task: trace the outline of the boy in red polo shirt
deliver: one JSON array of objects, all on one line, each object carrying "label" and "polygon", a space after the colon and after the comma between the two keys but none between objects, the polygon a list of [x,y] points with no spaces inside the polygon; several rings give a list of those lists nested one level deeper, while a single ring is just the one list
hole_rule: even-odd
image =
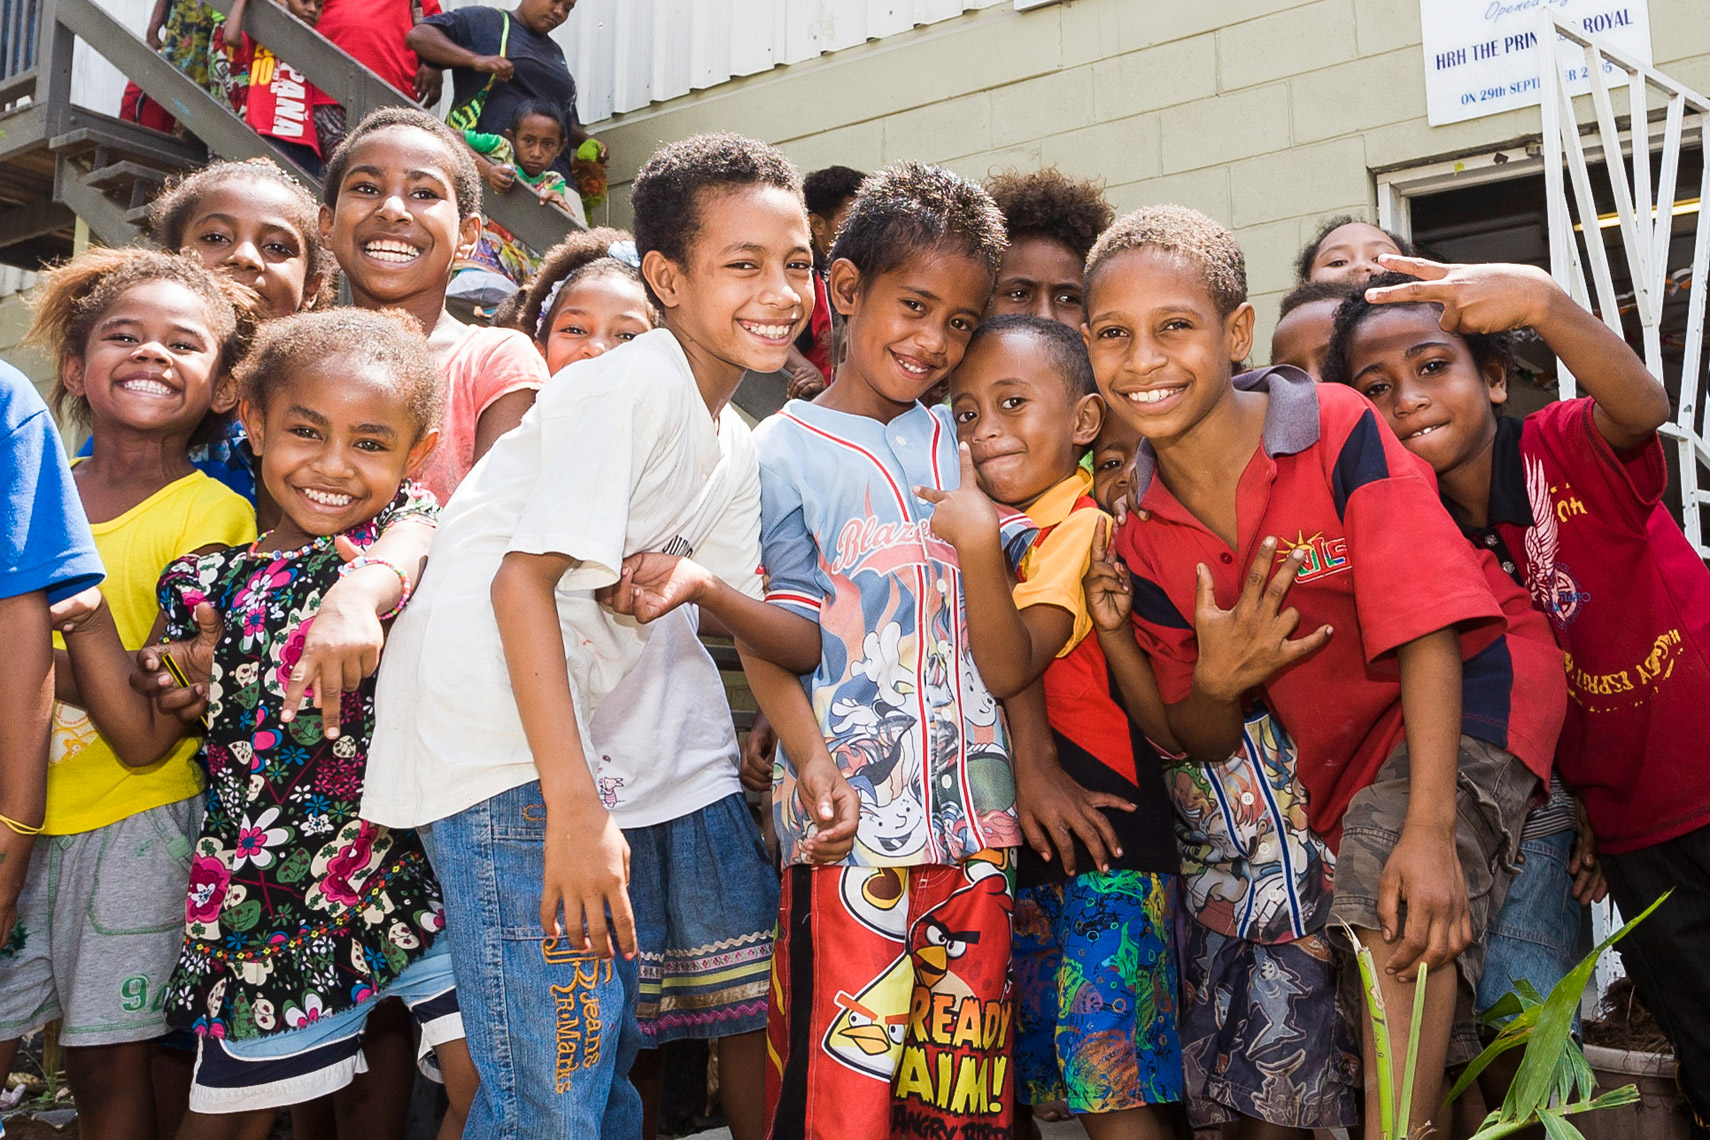
[{"label": "boy in red polo shirt", "polygon": [[[1540,270],[1520,265],[1447,265],[1387,256],[1388,273],[1339,310],[1325,378],[1348,383],[1373,402],[1408,449],[1435,468],[1445,504],[1473,545],[1492,550],[1548,619],[1569,656],[1570,705],[1557,758],[1562,779],[1580,796],[1601,852],[1580,849],[1571,864],[1583,879],[1601,869],[1624,915],[1637,914],[1668,888],[1676,894],[1622,943],[1627,969],[1676,1049],[1680,1081],[1701,1120],[1710,1119],[1710,983],[1704,970],[1710,885],[1710,783],[1701,775],[1710,744],[1710,572],[1661,502],[1668,475],[1657,429],[1671,416],[1668,394],[1618,334],[1577,304]],[[1509,330],[1531,326],[1590,395],[1552,404],[1522,420],[1499,417],[1512,364]]]},{"label": "boy in red polo shirt", "polygon": [[[1486,570],[1441,507],[1430,479],[1364,400],[1286,367],[1232,377],[1231,361],[1247,357],[1254,328],[1242,254],[1230,233],[1194,210],[1162,205],[1128,215],[1106,231],[1088,258],[1086,335],[1101,394],[1139,433],[1131,496],[1150,518],[1130,517],[1115,545],[1132,573],[1134,628],[1154,666],[1173,737],[1195,761],[1221,761],[1240,744],[1244,696],[1259,695],[1296,743],[1311,826],[1338,847],[1331,929],[1345,921],[1371,947],[1390,1016],[1405,1025],[1412,1015],[1414,970],[1457,960],[1470,992],[1482,967],[1479,937],[1505,895],[1522,820],[1547,777],[1567,699],[1559,652],[1528,629],[1522,606],[1505,615]],[[1412,1130],[1428,1123],[1438,1103],[1458,997],[1456,982],[1434,968],[1426,989]],[[1377,1135],[1376,1082],[1368,1080],[1367,1131]],[[1256,606],[1256,585],[1271,582]]]}]

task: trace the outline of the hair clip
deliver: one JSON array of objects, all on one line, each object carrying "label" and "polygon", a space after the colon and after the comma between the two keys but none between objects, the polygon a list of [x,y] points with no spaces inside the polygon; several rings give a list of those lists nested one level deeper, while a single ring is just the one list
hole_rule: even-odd
[{"label": "hair clip", "polygon": [[547,323],[559,294],[567,280],[575,274],[568,274],[554,283],[542,301],[537,321],[534,339],[538,342],[543,338]]},{"label": "hair clip", "polygon": [[620,239],[611,243],[607,251],[608,256],[638,271],[642,263],[634,241],[627,239]]}]

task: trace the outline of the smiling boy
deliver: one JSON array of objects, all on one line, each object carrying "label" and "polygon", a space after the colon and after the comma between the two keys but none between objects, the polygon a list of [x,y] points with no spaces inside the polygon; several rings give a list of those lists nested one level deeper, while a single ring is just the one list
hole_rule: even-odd
[{"label": "smiling boy", "polygon": [[[1480,976],[1479,938],[1506,891],[1522,818],[1546,777],[1566,705],[1560,660],[1513,636],[1484,571],[1438,502],[1433,485],[1367,402],[1284,368],[1232,377],[1230,361],[1247,357],[1254,327],[1241,251],[1228,231],[1194,210],[1160,205],[1127,215],[1101,237],[1089,260],[1087,339],[1100,392],[1140,434],[1131,498],[1150,519],[1129,518],[1115,544],[1134,575],[1134,626],[1153,663],[1175,740],[1198,762],[1222,762],[1240,744],[1244,696],[1256,691],[1295,740],[1313,828],[1340,847],[1330,923],[1347,922],[1373,951],[1390,1016],[1404,1025],[1412,1014],[1415,965],[1429,963],[1413,1127],[1427,1123],[1437,1106],[1457,997],[1455,980],[1436,969],[1457,957],[1469,985]],[[1227,606],[1268,579],[1268,604]],[[1376,1082],[1368,1080],[1367,1135],[1377,1136]],[[1281,593],[1292,587],[1290,610],[1278,613]]]}]

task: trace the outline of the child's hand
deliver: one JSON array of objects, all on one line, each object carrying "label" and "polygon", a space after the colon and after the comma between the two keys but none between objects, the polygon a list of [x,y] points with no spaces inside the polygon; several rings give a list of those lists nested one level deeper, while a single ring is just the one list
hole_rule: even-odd
[{"label": "child's hand", "polygon": [[[1388,972],[1404,981],[1413,981],[1412,966],[1421,960],[1434,972],[1451,961],[1473,941],[1468,894],[1452,831],[1439,833],[1404,823],[1402,833],[1385,864],[1379,883],[1378,916],[1384,941],[1394,943],[1400,930],[1403,940],[1386,967]],[[1406,924],[1402,932],[1401,905],[1406,904]]]},{"label": "child's hand", "polygon": [[105,605],[103,596],[98,587],[91,587],[51,605],[49,612],[50,621],[54,629],[64,635],[71,636],[88,630]]},{"label": "child's hand", "polygon": [[419,63],[413,82],[413,88],[416,101],[425,107],[431,109],[439,103],[443,90],[443,72],[439,68],[427,63]]},{"label": "child's hand", "polygon": [[515,67],[512,61],[501,55],[490,55],[477,58],[471,65],[471,70],[492,75],[498,82],[508,82],[514,77]]},{"label": "child's hand", "polygon": [[1089,791],[1068,775],[1053,756],[1028,764],[1016,764],[1019,821],[1028,843],[1046,862],[1051,862],[1053,844],[1059,853],[1065,875],[1076,875],[1074,837],[1083,841],[1097,870],[1108,870],[1111,859],[1123,855],[1119,840],[1103,809],[1112,809],[1132,813],[1137,805],[1113,795]]},{"label": "child's hand", "polygon": [[1596,852],[1596,842],[1583,803],[1576,798],[1575,803],[1577,813],[1576,840],[1570,859],[1568,868],[1573,877],[1572,893],[1575,900],[1582,905],[1600,902],[1607,897],[1608,889]]},{"label": "child's hand", "polygon": [[515,170],[510,164],[496,163],[489,166],[484,174],[488,184],[495,192],[504,193],[509,191],[516,181]]},{"label": "child's hand", "polygon": [[1089,567],[1083,578],[1083,592],[1094,627],[1103,632],[1115,632],[1128,628],[1132,610],[1131,577],[1126,566],[1109,548],[1110,520],[1100,519],[1096,528]]},{"label": "child's hand", "polygon": [[1530,265],[1496,263],[1480,264],[1446,264],[1394,254],[1378,256],[1385,269],[1411,274],[1424,280],[1367,290],[1367,299],[1374,303],[1436,302],[1444,307],[1438,323],[1445,331],[1467,334],[1493,333],[1544,323],[1553,304],[1566,296],[1548,273]]},{"label": "child's hand", "polygon": [[843,776],[830,756],[822,751],[804,765],[798,766],[796,793],[802,807],[816,828],[800,845],[811,861],[821,864],[835,864],[847,857],[852,849],[860,814],[859,797]]},{"label": "child's hand", "polygon": [[560,938],[582,952],[610,959],[615,947],[627,960],[636,954],[635,925],[628,894],[630,850],[621,830],[608,811],[597,805],[590,811],[572,811],[567,818],[557,817],[549,806],[547,813],[540,919],[545,936]]},{"label": "child's hand", "polygon": [[1194,623],[1199,649],[1192,683],[1203,695],[1229,703],[1281,670],[1317,652],[1328,642],[1334,630],[1328,624],[1301,638],[1289,640],[1299,622],[1298,610],[1281,607],[1304,559],[1304,550],[1294,549],[1265,585],[1265,575],[1273,564],[1277,541],[1267,536],[1249,569],[1239,598],[1231,611],[1217,607],[1211,574],[1204,564],[1196,565],[1197,588]]},{"label": "child's hand", "polygon": [[[323,595],[320,607],[307,626],[302,651],[285,690],[281,721],[293,721],[305,695],[311,695],[322,717],[325,738],[336,739],[340,733],[340,713],[345,692],[355,690],[377,670],[386,635],[373,598],[342,579]],[[347,563],[360,556],[363,550],[343,534],[334,538],[335,549]]]},{"label": "child's hand", "polygon": [[[207,683],[210,677],[214,650],[224,632],[223,620],[211,604],[204,601],[193,608],[192,616],[198,628],[197,636],[191,640],[146,646],[136,654],[136,668],[128,679],[132,689],[150,698],[160,711],[187,724],[199,723],[207,711]],[[169,654],[190,684],[182,687],[167,669],[163,660]]]},{"label": "child's hand", "polygon": [[627,557],[622,565],[618,582],[595,591],[596,600],[617,613],[636,617],[643,624],[650,623],[681,605],[699,601],[717,587],[717,579],[711,572],[690,558],[654,552],[644,552]]},{"label": "child's hand", "polygon": [[935,506],[929,523],[933,532],[960,551],[984,541],[996,541],[999,528],[998,514],[992,502],[980,488],[968,444],[962,442],[959,446],[960,466],[960,484],[955,490],[946,492],[922,486],[913,488],[916,496]]},{"label": "child's hand", "polygon": [[765,792],[771,789],[777,738],[776,733],[765,713],[761,711],[756,713],[753,723],[741,746],[740,780],[744,787],[754,792]]}]

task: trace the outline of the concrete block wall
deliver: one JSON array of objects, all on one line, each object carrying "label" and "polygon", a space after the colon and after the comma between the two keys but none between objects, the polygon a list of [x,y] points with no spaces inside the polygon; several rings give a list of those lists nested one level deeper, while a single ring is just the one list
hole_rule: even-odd
[{"label": "concrete block wall", "polygon": [[[1346,212],[1376,220],[1374,172],[1511,145],[1539,132],[1536,107],[1439,128],[1427,125],[1418,4],[1413,0],[1066,0],[1019,14],[1007,4],[740,80],[591,126],[613,153],[613,223],[627,221],[625,183],[658,144],[707,129],[732,129],[778,144],[806,171],[834,162],[869,169],[904,158],[938,162],[976,178],[1001,169],[1055,164],[1070,174],[1102,177],[1117,210],[1171,200],[1199,208],[1235,230],[1247,253],[1251,290],[1265,339],[1300,247],[1325,217]],[[1710,89],[1710,27],[1699,0],[1650,0],[1655,60],[1660,69],[1698,90]]]}]

